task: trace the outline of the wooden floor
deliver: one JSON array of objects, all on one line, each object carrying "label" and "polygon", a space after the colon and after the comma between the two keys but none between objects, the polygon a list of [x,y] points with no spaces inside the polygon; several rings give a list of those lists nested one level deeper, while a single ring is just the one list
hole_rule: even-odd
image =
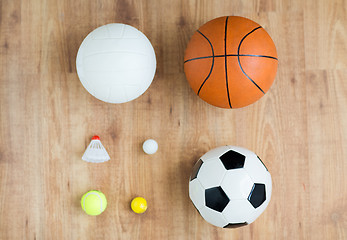
[{"label": "wooden floor", "polygon": [[[141,0],[0,0],[0,138],[0,239],[218,239],[347,239],[347,27],[347,0],[309,0],[281,1],[273,0],[233,1]],[[277,77],[271,89],[260,101],[244,109],[224,110],[211,106],[199,99],[189,87],[183,72],[183,56],[185,47],[195,30],[206,21],[225,15],[238,15],[248,17],[262,25],[272,37],[277,47],[279,62]],[[201,155],[212,148],[226,144],[243,146],[256,152],[264,161],[272,175],[273,189],[272,199],[266,211],[253,224],[237,229],[219,229],[205,222],[195,210],[188,196],[188,179],[193,165]],[[76,74],[75,59],[79,45],[87,34],[97,27],[112,22],[126,23],[138,28],[146,34],[155,48],[158,63],[155,79],[146,93],[132,102],[120,105],[106,104],[94,98],[83,88]],[[103,191],[108,199],[108,209],[99,217],[90,217],[83,213],[79,204],[82,195],[93,188]],[[109,153],[112,161],[98,165],[82,162],[81,157],[93,134],[99,134]],[[139,194],[148,200],[149,210],[143,215],[137,215],[130,211],[130,200]],[[141,144],[147,138],[155,138],[159,144],[159,151],[150,157],[142,152]]]}]

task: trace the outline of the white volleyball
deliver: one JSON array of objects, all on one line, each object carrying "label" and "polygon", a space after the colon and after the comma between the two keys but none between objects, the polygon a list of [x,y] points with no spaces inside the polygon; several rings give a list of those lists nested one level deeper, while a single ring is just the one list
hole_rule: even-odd
[{"label": "white volleyball", "polygon": [[156,69],[156,59],[154,50],[150,42],[144,34],[132,26],[124,24],[114,23],[102,26],[89,33],[82,43],[77,54],[76,63],[77,73],[82,84],[87,91],[95,97],[103,101],[111,103],[124,103],[135,99],[144,93],[150,85],[154,77]]}]

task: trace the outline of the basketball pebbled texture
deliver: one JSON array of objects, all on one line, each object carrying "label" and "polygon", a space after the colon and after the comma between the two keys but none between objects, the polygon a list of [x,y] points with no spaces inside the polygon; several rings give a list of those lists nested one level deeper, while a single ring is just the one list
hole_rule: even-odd
[{"label": "basketball pebbled texture", "polygon": [[276,75],[278,62],[276,48],[271,38],[265,30],[258,24],[246,18],[234,16],[227,16],[214,19],[206,23],[197,30],[192,37],[186,49],[184,59],[184,70],[188,81],[191,87],[200,98],[212,105],[223,108],[240,108],[255,102],[263,96],[270,88]]}]

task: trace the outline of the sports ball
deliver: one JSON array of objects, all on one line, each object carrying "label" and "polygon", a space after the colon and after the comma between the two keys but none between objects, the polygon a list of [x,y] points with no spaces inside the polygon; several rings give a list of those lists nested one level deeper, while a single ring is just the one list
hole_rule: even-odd
[{"label": "sports ball", "polygon": [[272,187],[271,175],[259,157],[251,151],[244,148],[233,146],[223,146],[214,149],[208,152],[199,159],[193,168],[189,184],[189,195],[195,207],[203,218],[208,222],[216,226],[226,228],[233,228],[243,226],[251,223],[257,219],[268,205],[271,197]]},{"label": "sports ball", "polygon": [[133,199],[131,203],[131,208],[134,212],[139,214],[144,213],[147,209],[147,201],[142,197],[137,197]]},{"label": "sports ball", "polygon": [[278,62],[276,48],[269,34],[257,23],[247,18],[234,16],[227,16],[214,19],[206,23],[197,30],[192,37],[186,49],[184,59],[184,69],[186,77],[191,87],[198,96],[208,103],[221,108],[240,108],[253,103],[259,99],[268,91],[272,84],[276,74]]},{"label": "sports ball", "polygon": [[102,26],[89,33],[82,43],[77,53],[76,66],[78,75],[81,82],[85,89],[96,98],[105,102],[114,103],[121,103],[128,102],[137,98],[147,90],[151,83],[154,77],[156,69],[156,59],[154,50],[150,42],[144,34],[135,28],[129,25],[117,23]]},{"label": "sports ball", "polygon": [[84,194],[81,199],[81,205],[83,210],[89,215],[93,215],[93,216],[101,214],[106,208],[107,206],[107,200],[105,196],[102,192],[94,190],[93,190]]},{"label": "sports ball", "polygon": [[146,140],[143,144],[143,151],[147,154],[155,154],[153,153],[157,152],[158,148],[158,143],[156,141],[152,139],[150,139]]}]

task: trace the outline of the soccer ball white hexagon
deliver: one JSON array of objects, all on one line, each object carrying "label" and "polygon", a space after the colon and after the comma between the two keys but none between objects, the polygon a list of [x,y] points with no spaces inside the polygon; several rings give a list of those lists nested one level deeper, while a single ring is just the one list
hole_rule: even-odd
[{"label": "soccer ball white hexagon", "polygon": [[243,226],[252,223],[265,209],[269,203],[272,191],[272,183],[271,176],[267,169],[259,157],[251,151],[241,147],[231,146],[223,146],[211,150],[201,157],[194,166],[190,179],[189,186],[189,195],[195,207],[204,219],[208,222],[216,226],[226,228],[233,228]]}]

